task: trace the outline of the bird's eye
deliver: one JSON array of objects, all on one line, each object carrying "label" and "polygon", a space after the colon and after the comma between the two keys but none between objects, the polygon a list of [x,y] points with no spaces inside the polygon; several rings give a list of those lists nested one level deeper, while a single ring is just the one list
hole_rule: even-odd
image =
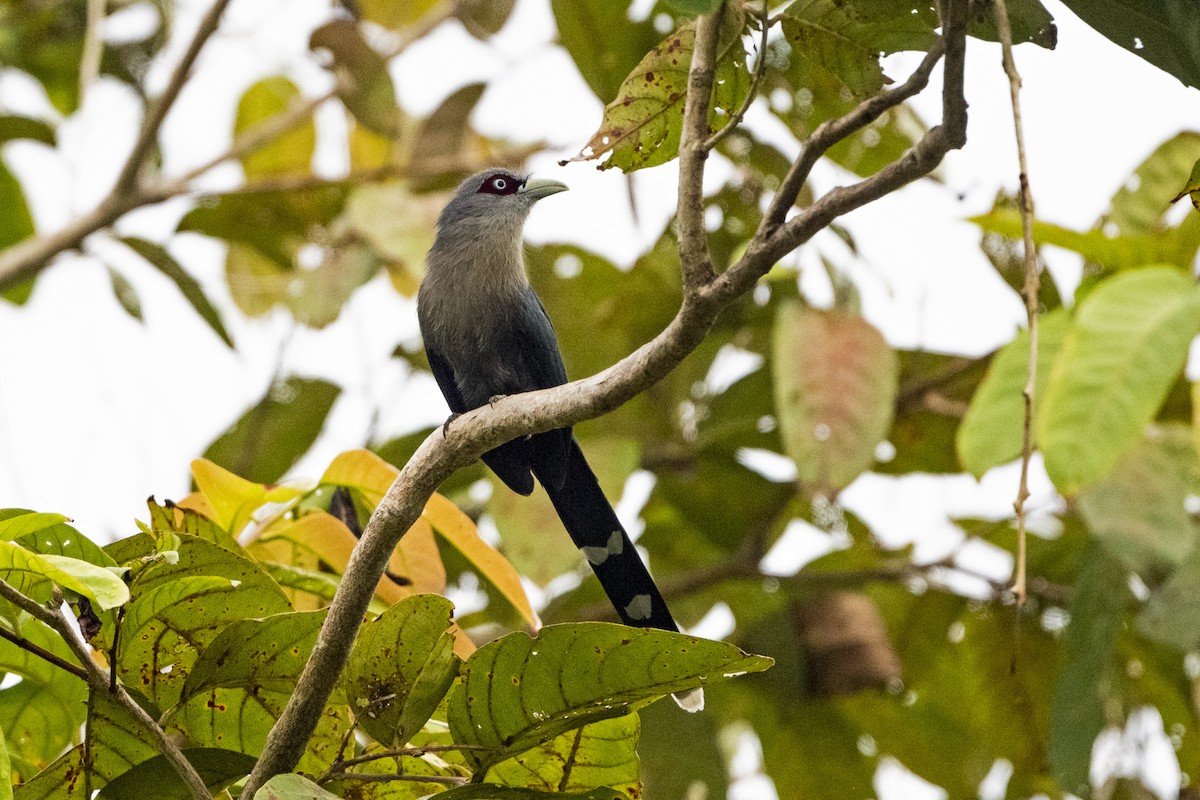
[{"label": "bird's eye", "polygon": [[510,195],[515,193],[519,189],[522,182],[519,178],[515,178],[511,175],[494,173],[486,178],[479,187],[478,192],[481,193],[501,195]]}]

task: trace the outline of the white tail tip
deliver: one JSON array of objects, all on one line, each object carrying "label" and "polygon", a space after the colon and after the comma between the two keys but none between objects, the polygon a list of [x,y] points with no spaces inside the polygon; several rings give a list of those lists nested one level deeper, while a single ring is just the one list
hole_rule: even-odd
[{"label": "white tail tip", "polygon": [[704,693],[702,688],[696,688],[673,694],[673,698],[682,709],[690,713],[695,713],[703,710],[704,706]]}]

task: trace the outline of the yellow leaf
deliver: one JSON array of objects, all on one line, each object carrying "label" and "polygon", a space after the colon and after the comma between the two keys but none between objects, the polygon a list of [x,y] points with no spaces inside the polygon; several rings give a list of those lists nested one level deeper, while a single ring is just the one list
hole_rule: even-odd
[{"label": "yellow leaf", "polygon": [[500,593],[522,616],[535,629],[540,626],[540,621],[531,606],[515,569],[500,553],[480,538],[473,522],[447,498],[435,493],[427,503],[423,516],[443,539],[461,553],[480,572],[480,577],[492,583]]},{"label": "yellow leaf", "polygon": [[321,483],[329,483],[346,486],[360,491],[363,497],[373,509],[378,504],[398,474],[398,470],[371,451],[362,449],[345,452],[335,457],[321,478]]},{"label": "yellow leaf", "polygon": [[226,530],[235,536],[251,518],[255,510],[267,502],[285,502],[304,494],[302,489],[283,485],[268,487],[242,478],[206,459],[201,458],[193,460],[191,467],[194,480],[210,506],[211,518]]}]

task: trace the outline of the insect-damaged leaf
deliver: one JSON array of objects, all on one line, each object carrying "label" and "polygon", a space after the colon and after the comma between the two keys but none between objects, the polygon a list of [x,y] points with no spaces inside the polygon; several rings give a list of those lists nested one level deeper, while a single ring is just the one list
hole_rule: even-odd
[{"label": "insect-damaged leaf", "polygon": [[654,699],[737,674],[762,671],[774,663],[769,658],[747,654],[732,645],[659,630],[631,628],[613,623],[577,623],[544,627],[535,639],[518,631],[481,647],[465,664],[462,682],[453,689],[449,705],[449,725],[456,742],[495,748],[487,753],[469,751],[465,754],[482,770],[590,722],[622,716]]},{"label": "insect-damaged leaf", "polygon": [[[580,153],[570,161],[594,160],[611,153],[610,157],[599,165],[600,169],[617,167],[626,172],[666,163],[678,155],[688,78],[697,27],[693,21],[673,33],[647,54],[624,81],[615,99],[606,107],[600,128]],[[710,129],[721,127],[740,105],[749,89],[749,75],[746,65],[746,54],[740,37],[746,18],[740,7],[727,6],[721,26],[710,115]]]},{"label": "insect-damaged leaf", "polygon": [[604,787],[621,790],[631,797],[638,797],[642,795],[637,748],[641,724],[637,714],[627,714],[620,717],[596,722],[568,732],[493,767],[486,776],[487,780],[501,785],[536,789],[550,792],[561,791],[583,791]]},{"label": "insect-damaged leaf", "polygon": [[454,638],[450,631],[452,606],[450,601],[436,595],[425,594],[408,598],[393,606],[377,619],[366,623],[360,631],[343,678],[348,698],[359,724],[381,744],[394,747],[403,746],[426,722],[444,696],[458,672],[458,662],[453,652]]}]

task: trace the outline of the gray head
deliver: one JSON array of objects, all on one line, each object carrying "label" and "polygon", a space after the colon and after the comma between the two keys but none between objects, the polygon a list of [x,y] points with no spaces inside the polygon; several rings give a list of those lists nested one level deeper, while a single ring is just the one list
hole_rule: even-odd
[{"label": "gray head", "polygon": [[539,200],[552,194],[567,190],[567,186],[559,181],[531,179],[527,176],[504,169],[494,168],[479,172],[462,182],[438,218],[439,238],[448,228],[471,229],[474,235],[486,235],[488,231],[502,232],[519,231],[533,206]]}]

